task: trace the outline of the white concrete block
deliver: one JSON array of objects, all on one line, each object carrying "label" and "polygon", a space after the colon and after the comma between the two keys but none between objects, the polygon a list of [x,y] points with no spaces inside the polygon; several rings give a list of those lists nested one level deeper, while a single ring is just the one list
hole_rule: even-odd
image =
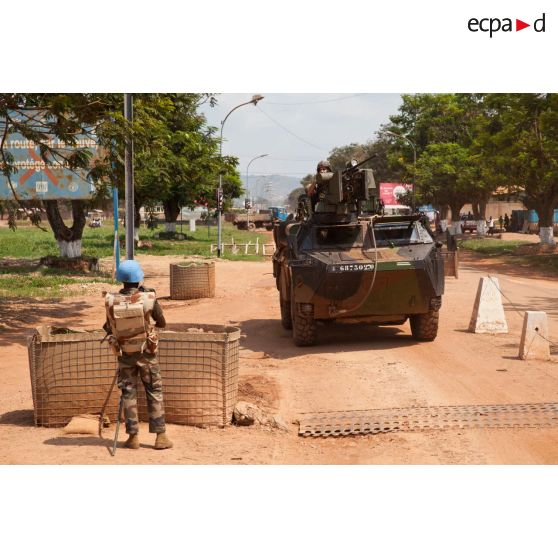
[{"label": "white concrete block", "polygon": [[499,283],[497,278],[493,277],[482,277],[479,282],[473,310],[469,326],[469,331],[476,333],[507,333],[508,329],[499,288]]},{"label": "white concrete block", "polygon": [[519,357],[524,360],[533,359],[550,360],[550,345],[548,339],[548,321],[546,312],[536,311],[526,311],[524,318],[522,332],[519,351]]},{"label": "white concrete block", "polygon": [[541,244],[550,245],[554,246],[556,244],[553,233],[553,226],[549,227],[540,227],[539,231],[539,235]]},{"label": "white concrete block", "polygon": [[487,232],[486,221],[483,219],[476,221],[477,229],[477,235],[482,236],[482,235],[486,235]]},{"label": "white concrete block", "polygon": [[450,234],[453,235],[458,235],[462,233],[462,226],[460,221],[455,221],[450,224],[448,228],[450,230]]},{"label": "white concrete block", "polygon": [[189,222],[189,228],[190,232],[195,232],[196,230],[196,220],[194,219],[190,219]]}]

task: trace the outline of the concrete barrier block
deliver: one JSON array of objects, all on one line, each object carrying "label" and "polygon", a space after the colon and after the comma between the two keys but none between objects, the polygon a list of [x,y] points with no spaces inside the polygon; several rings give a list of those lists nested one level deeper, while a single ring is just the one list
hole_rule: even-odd
[{"label": "concrete barrier block", "polygon": [[519,357],[524,360],[531,359],[550,360],[550,345],[548,339],[548,321],[546,312],[536,311],[527,311],[524,316],[519,352]]},{"label": "concrete barrier block", "polygon": [[499,288],[499,283],[497,278],[493,277],[482,277],[479,282],[473,310],[469,326],[469,331],[476,333],[507,333],[508,329]]}]

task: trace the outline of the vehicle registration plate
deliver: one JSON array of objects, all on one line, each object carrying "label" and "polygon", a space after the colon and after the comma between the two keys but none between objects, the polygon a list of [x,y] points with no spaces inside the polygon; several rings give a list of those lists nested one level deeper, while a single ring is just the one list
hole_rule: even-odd
[{"label": "vehicle registration plate", "polygon": [[327,266],[327,271],[332,273],[353,272],[359,272],[374,271],[374,263],[368,263],[364,264],[356,263],[354,264],[332,264]]}]

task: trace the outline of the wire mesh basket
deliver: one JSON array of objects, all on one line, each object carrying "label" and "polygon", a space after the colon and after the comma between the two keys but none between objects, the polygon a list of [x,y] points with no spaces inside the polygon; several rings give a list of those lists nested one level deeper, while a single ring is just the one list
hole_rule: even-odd
[{"label": "wire mesh basket", "polygon": [[[117,365],[116,357],[107,343],[101,343],[105,333],[101,331],[83,332],[73,332],[65,328],[57,328],[42,326],[28,339],[28,349],[35,422],[37,426],[53,427],[66,425],[73,416],[85,413],[99,413],[112,385]],[[118,389],[114,389],[105,413],[112,420],[116,419],[119,396]]]},{"label": "wire mesh basket", "polygon": [[213,298],[215,295],[215,262],[192,262],[183,264],[170,264],[170,295],[172,299],[178,299],[182,300],[204,298]]},{"label": "wire mesh basket", "polygon": [[[238,387],[239,352],[240,328],[225,326],[190,324],[167,324],[165,331],[160,332],[159,359],[163,383],[163,391],[166,421],[170,423],[198,426],[224,426],[230,423],[237,399]],[[144,389],[138,389],[138,411],[141,420],[147,420],[147,407]]]},{"label": "wire mesh basket", "polygon": [[[238,358],[240,329],[228,326],[189,324],[170,324],[165,331],[159,331],[160,342],[159,357],[162,379],[166,422],[196,426],[224,426],[230,423],[238,391]],[[118,361],[106,343],[102,343],[104,331],[74,332],[65,329],[42,326],[28,340],[28,347],[35,422],[37,426],[58,427],[66,425],[73,416],[86,413],[99,413],[112,385]],[[119,390],[115,387],[104,412],[113,422],[116,418],[119,395]],[[147,406],[142,382],[138,379],[138,409],[140,421],[147,420]]]}]

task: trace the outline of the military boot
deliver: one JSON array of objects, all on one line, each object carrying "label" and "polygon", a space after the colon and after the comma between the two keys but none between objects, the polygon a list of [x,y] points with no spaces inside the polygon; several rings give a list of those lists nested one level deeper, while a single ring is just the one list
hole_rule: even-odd
[{"label": "military boot", "polygon": [[128,440],[125,443],[125,447],[129,449],[138,449],[140,448],[139,437],[137,433],[133,434],[129,434]]},{"label": "military boot", "polygon": [[156,449],[168,449],[173,447],[173,444],[167,436],[165,432],[161,433],[158,433],[156,439],[154,447]]}]

